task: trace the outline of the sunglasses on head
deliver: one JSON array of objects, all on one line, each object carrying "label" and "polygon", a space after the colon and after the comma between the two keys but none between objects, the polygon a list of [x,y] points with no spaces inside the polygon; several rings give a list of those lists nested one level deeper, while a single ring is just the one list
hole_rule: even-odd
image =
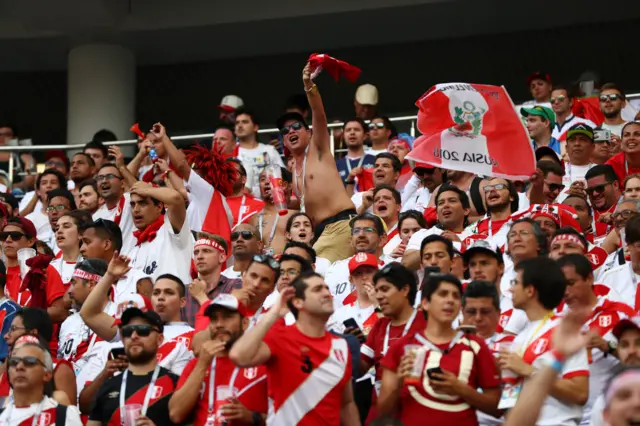
[{"label": "sunglasses on head", "polygon": [[602,193],[604,192],[607,185],[610,185],[610,183],[607,183],[599,185],[592,187],[586,188],[586,193],[591,196],[595,193]]},{"label": "sunglasses on head", "polygon": [[138,336],[143,337],[148,337],[153,331],[160,332],[157,328],[151,325],[147,324],[135,324],[133,325],[126,325],[122,327],[121,331],[122,337],[128,338],[132,337],[134,330]]},{"label": "sunglasses on head", "polygon": [[24,237],[26,237],[27,236],[23,233],[16,231],[13,231],[9,232],[0,232],[0,241],[6,241],[10,236],[12,241],[18,241]]},{"label": "sunglasses on head", "polygon": [[283,136],[287,135],[290,131],[292,129],[296,131],[300,130],[303,126],[301,122],[296,122],[292,123],[292,124],[284,126],[280,129],[280,134]]},{"label": "sunglasses on head", "polygon": [[255,255],[254,254],[253,261],[261,264],[266,265],[272,269],[275,270],[279,271],[280,267],[280,263],[274,259],[270,256],[262,254],[258,254],[260,255]]},{"label": "sunglasses on head", "polygon": [[8,363],[9,367],[17,367],[22,362],[25,367],[29,368],[33,367],[37,365],[41,365],[44,367],[46,367],[43,361],[34,356],[16,357],[13,356],[8,359]]},{"label": "sunglasses on head", "polygon": [[605,95],[600,95],[599,99],[601,103],[602,102],[611,101],[615,101],[619,99],[622,99],[620,95],[616,94],[607,94]]},{"label": "sunglasses on head", "polygon": [[378,129],[382,129],[385,127],[384,123],[370,123],[368,126],[370,130]]},{"label": "sunglasses on head", "polygon": [[418,177],[422,177],[425,175],[430,175],[434,173],[435,169],[435,168],[430,169],[424,168],[418,168],[414,170],[414,172]]},{"label": "sunglasses on head", "polygon": [[244,240],[251,240],[254,236],[253,232],[244,230],[246,231],[236,231],[232,232],[230,237],[232,241],[236,241],[240,236]]}]

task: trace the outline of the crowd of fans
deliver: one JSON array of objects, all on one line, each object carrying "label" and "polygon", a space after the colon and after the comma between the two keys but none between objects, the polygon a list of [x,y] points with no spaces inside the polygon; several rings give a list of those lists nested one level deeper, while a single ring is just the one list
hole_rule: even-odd
[{"label": "crowd of fans", "polygon": [[[304,95],[292,97],[277,123],[280,133],[267,143],[257,141],[258,120],[236,95],[225,96],[220,105],[220,122],[210,147],[177,148],[160,122],[140,136],[137,154],[127,162],[119,147],[101,144],[112,136],[104,131],[69,160],[64,151],[47,151],[42,173],[22,173],[37,168],[33,157],[26,153],[1,153],[0,167],[13,155],[17,176],[5,176],[6,191],[0,192],[0,267],[2,339],[0,343],[0,424],[5,425],[310,425],[579,425],[631,425],[640,423],[640,123],[618,85],[604,84],[596,98],[602,121],[574,114],[577,99],[571,88],[552,85],[548,74],[534,73],[527,81],[534,99],[519,109],[537,159],[536,173],[526,182],[445,169],[406,160],[414,142],[377,111],[378,93],[374,85],[360,85],[354,98],[355,115],[333,134],[347,153],[339,158],[332,156],[327,116],[308,64],[302,75]],[[16,137],[14,128],[0,124],[0,145]],[[283,193],[287,209],[277,206]]]}]

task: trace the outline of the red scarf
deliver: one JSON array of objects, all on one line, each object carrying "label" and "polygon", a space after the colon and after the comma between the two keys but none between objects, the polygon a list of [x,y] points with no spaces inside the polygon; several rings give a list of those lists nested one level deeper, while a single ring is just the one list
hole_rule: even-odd
[{"label": "red scarf", "polygon": [[25,276],[19,289],[19,293],[29,290],[31,294],[31,299],[28,305],[29,307],[34,308],[47,309],[47,296],[46,291],[47,281],[46,270],[53,258],[52,256],[46,255],[38,255],[27,260],[26,263],[30,268],[29,272]]},{"label": "red scarf", "polygon": [[136,246],[140,246],[142,243],[149,242],[153,241],[157,235],[157,231],[161,228],[164,223],[165,215],[160,215],[154,222],[150,224],[143,230],[137,230],[133,232],[133,236],[137,239]]}]

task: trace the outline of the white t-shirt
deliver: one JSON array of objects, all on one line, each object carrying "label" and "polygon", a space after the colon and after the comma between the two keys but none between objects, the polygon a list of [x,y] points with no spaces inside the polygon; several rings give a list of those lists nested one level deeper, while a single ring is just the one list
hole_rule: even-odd
[{"label": "white t-shirt", "polygon": [[130,294],[137,294],[137,286],[138,282],[144,279],[149,279],[153,282],[152,277],[141,270],[137,269],[131,269],[126,275],[126,276],[117,281],[117,283],[112,287],[114,292],[113,298],[116,305],[131,299],[130,298]]},{"label": "white t-shirt", "polygon": [[350,294],[353,289],[349,279],[350,275],[348,265],[349,262],[353,256],[346,259],[336,261],[325,271],[325,281],[328,286],[331,293],[334,297],[334,306],[338,308],[343,305],[343,301],[346,296]]},{"label": "white t-shirt", "polygon": [[187,217],[178,233],[174,233],[168,214],[164,215],[164,224],[158,229],[156,238],[150,242],[144,242],[138,247],[133,238],[128,245],[123,246],[122,253],[131,258],[131,268],[141,270],[155,281],[159,275],[169,273],[175,275],[187,285],[191,282],[190,273],[191,260],[193,252],[194,239],[190,231]]},{"label": "white t-shirt", "polygon": [[636,300],[636,289],[639,282],[640,284],[640,276],[634,272],[631,266],[631,262],[627,262],[623,265],[617,266],[609,270],[601,275],[601,284],[605,285],[611,288],[612,290],[608,296],[610,300],[628,304]]},{"label": "white t-shirt", "polygon": [[610,125],[603,122],[601,125],[602,128],[608,130],[613,134],[618,135],[616,136],[621,137],[623,128],[626,123],[627,122],[617,125]]},{"label": "white t-shirt", "polygon": [[259,176],[261,172],[269,163],[277,166],[284,167],[282,160],[280,155],[274,147],[270,145],[259,143],[256,148],[250,149],[239,147],[238,156],[247,172],[247,178],[246,187],[250,189],[253,197],[260,198],[259,180]]},{"label": "white t-shirt", "polygon": [[[18,408],[12,403],[4,410],[0,416],[0,423],[4,426],[17,426],[25,424],[29,425],[33,424],[33,418],[38,412],[41,402],[34,403],[27,407],[22,408]],[[59,404],[54,399],[45,396],[42,404],[42,408],[39,419],[35,424],[39,426],[55,426],[56,422],[56,408]],[[65,426],[83,426],[77,406],[73,405],[66,407],[66,415]]]},{"label": "white t-shirt", "polygon": [[62,256],[51,261],[50,265],[56,269],[60,275],[63,283],[66,286],[70,285],[73,273],[77,262],[68,262],[64,261]]},{"label": "white t-shirt", "polygon": [[42,208],[35,210],[31,213],[26,216],[34,225],[36,229],[37,233],[37,239],[46,243],[49,247],[53,249],[52,243],[55,243],[55,236],[50,224],[49,219],[47,214],[42,212]]},{"label": "white t-shirt", "polygon": [[237,279],[241,278],[242,271],[236,271],[233,269],[233,265],[221,272],[221,275],[225,276],[226,278],[233,279]]},{"label": "white t-shirt", "polygon": [[[353,194],[351,198],[351,200],[353,203],[357,211],[362,205],[363,203],[363,192],[358,192],[354,194]],[[373,205],[371,205],[367,208],[366,212],[369,213],[373,213]]]},{"label": "white t-shirt", "polygon": [[[191,230],[198,232],[202,232],[202,227],[207,215],[208,210],[215,191],[214,187],[207,182],[195,172],[191,170],[188,180],[185,185],[189,193],[189,204],[187,208],[187,215]],[[224,196],[221,195],[224,208],[225,208],[230,227],[233,225],[233,216]]]},{"label": "white t-shirt", "polygon": [[[133,234],[135,230],[133,220],[133,216],[131,212],[130,197],[130,193],[126,193],[122,196],[124,198],[119,226],[122,232],[123,248],[129,246],[134,241]],[[106,204],[103,204],[93,215],[93,220],[103,219],[113,221],[115,221],[121,201],[119,201],[113,209],[108,209]]]},{"label": "white t-shirt", "polygon": [[591,412],[590,421],[590,426],[607,426],[603,418],[602,414],[605,407],[605,403],[604,396],[602,389],[601,389],[596,399],[593,404]]},{"label": "white t-shirt", "polygon": [[[400,212],[404,212],[410,210],[416,210],[423,213],[429,205],[430,199],[432,195],[428,188],[424,187],[420,187],[411,195],[406,197],[406,201],[403,201],[402,207]],[[403,192],[403,200],[405,199]],[[405,186],[405,193],[407,189]]]},{"label": "white t-shirt", "polygon": [[378,318],[373,305],[365,308],[361,308],[358,302],[356,301],[353,303],[342,306],[334,312],[327,322],[326,328],[337,333],[344,333],[345,327],[343,323],[346,320],[351,318],[355,319],[359,327],[365,335],[367,335]]},{"label": "white t-shirt", "polygon": [[[546,334],[559,323],[560,319],[551,319],[542,323],[543,320],[528,322],[522,332],[515,337],[512,347],[514,351],[522,354],[529,348],[537,356],[532,364],[535,368],[540,369],[552,363],[553,357],[551,353],[551,333]],[[582,406],[566,404],[553,397],[549,396],[545,399],[536,424],[538,426],[576,426],[582,417]],[[560,378],[569,378],[579,376],[588,376],[589,368],[586,349],[582,350],[567,359],[561,372]]]},{"label": "white t-shirt", "polygon": [[[21,211],[26,208],[29,203],[36,195],[35,191],[30,191],[25,193],[22,199],[20,200],[18,209]],[[67,180],[67,190],[72,191],[75,187],[75,183],[71,180]],[[42,209],[42,203],[39,199],[34,207],[34,211]]]},{"label": "white t-shirt", "polygon": [[315,272],[319,274],[324,277],[328,268],[331,266],[331,262],[328,259],[320,257],[316,257],[315,268],[314,267]]}]

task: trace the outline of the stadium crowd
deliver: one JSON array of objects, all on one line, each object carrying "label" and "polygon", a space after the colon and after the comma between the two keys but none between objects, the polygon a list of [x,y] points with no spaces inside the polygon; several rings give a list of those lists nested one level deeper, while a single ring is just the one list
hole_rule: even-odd
[{"label": "stadium crowd", "polygon": [[[640,425],[640,122],[617,84],[604,83],[590,105],[597,105],[596,115],[575,112],[580,101],[571,87],[553,85],[547,73],[533,73],[527,80],[533,100],[517,110],[527,128],[537,163],[529,181],[513,181],[407,160],[414,142],[377,111],[378,91],[369,83],[357,88],[353,115],[333,135],[346,152],[340,159],[332,155],[327,116],[309,63],[302,72],[303,95],[292,97],[278,120],[279,137],[265,143],[258,142],[258,119],[236,95],[225,96],[220,105],[220,123],[210,146],[176,147],[161,122],[140,133],[137,154],[127,162],[119,147],[102,145],[112,137],[106,130],[69,159],[63,151],[47,151],[44,171],[35,174],[35,159],[28,153],[1,153],[0,165],[6,172],[9,155],[17,166],[0,194],[0,268],[2,339],[0,343],[0,424],[5,425],[304,425],[575,425]],[[0,122],[0,146],[17,137],[14,127]]]}]

